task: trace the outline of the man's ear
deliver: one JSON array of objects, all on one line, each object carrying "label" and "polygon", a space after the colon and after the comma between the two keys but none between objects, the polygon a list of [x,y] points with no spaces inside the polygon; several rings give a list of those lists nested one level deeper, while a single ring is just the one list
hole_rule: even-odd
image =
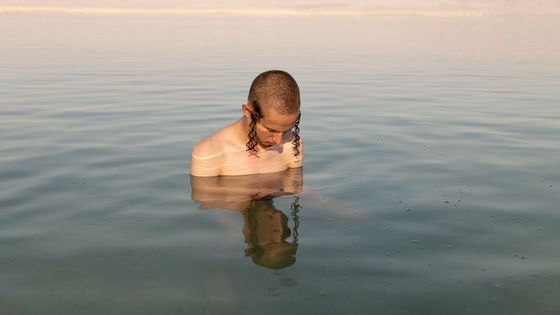
[{"label": "man's ear", "polygon": [[249,119],[251,118],[251,114],[253,113],[253,109],[252,106],[247,103],[243,104],[242,103],[242,108],[243,116]]}]

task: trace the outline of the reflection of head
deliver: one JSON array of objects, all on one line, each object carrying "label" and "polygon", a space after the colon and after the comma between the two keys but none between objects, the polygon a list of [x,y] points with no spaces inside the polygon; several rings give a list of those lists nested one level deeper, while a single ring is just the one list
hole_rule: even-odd
[{"label": "reflection of head", "polygon": [[295,115],[296,121],[292,131],[293,138],[292,142],[295,156],[299,155],[299,144],[300,138],[299,134],[300,108],[300,96],[298,84],[295,80],[289,73],[279,70],[271,70],[259,74],[254,80],[251,85],[248,97],[248,104],[253,108],[251,113],[247,146],[247,150],[256,154],[258,141],[256,126],[259,121],[266,116],[273,115]]},{"label": "reflection of head", "polygon": [[[272,202],[272,198],[267,198],[253,201],[246,216],[246,223],[244,228],[244,232],[248,246],[245,252],[246,256],[250,256],[255,264],[274,269],[284,268],[295,264],[295,255],[297,251],[297,231],[299,224],[297,213],[299,210],[298,200],[296,196],[292,205],[292,214],[294,222],[293,233],[288,226],[288,217],[283,213],[275,208]],[[292,243],[285,240],[292,235]]]}]

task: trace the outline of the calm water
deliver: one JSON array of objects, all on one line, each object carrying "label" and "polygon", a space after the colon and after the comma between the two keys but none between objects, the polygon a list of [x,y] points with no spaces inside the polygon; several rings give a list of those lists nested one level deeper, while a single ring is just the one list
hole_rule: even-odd
[{"label": "calm water", "polygon": [[[558,314],[560,310],[560,106],[560,20],[556,17],[489,17],[485,18],[315,17],[135,17],[2,15],[0,21],[0,314],[9,314],[501,314]],[[277,174],[271,178],[253,177],[192,185],[187,172],[191,148],[197,140],[238,117],[251,80],[260,72],[277,67],[288,71],[298,80],[302,93],[302,133],[306,146],[304,174]],[[270,238],[283,259],[268,263],[254,242]],[[297,196],[279,192],[286,178],[304,186]],[[253,194],[276,196],[251,201]],[[213,192],[200,198],[199,189]]]}]

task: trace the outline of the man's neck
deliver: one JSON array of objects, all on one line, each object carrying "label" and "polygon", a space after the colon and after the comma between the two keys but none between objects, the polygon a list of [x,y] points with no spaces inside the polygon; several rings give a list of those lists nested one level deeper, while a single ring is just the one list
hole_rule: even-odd
[{"label": "man's neck", "polygon": [[238,134],[237,138],[242,145],[245,146],[249,140],[249,136],[250,127],[248,121],[245,117],[241,117],[238,122],[237,125],[239,126],[238,130]]}]

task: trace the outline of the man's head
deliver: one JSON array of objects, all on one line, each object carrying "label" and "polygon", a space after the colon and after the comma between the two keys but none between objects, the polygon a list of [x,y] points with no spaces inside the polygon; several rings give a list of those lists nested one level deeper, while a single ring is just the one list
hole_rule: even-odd
[{"label": "man's head", "polygon": [[291,75],[286,72],[278,70],[271,70],[262,73],[255,78],[251,86],[248,97],[248,102],[242,106],[243,113],[249,124],[249,140],[247,144],[247,150],[253,152],[257,152],[257,144],[265,148],[281,143],[291,137],[295,154],[299,155],[299,131],[300,109],[300,96],[298,84]]}]

